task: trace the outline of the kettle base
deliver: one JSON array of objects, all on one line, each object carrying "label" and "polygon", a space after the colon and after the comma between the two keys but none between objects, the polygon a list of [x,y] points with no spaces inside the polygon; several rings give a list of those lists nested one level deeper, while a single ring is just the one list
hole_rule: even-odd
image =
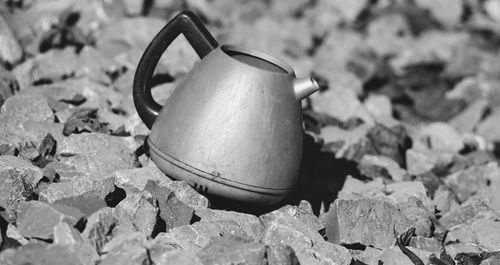
[{"label": "kettle base", "polygon": [[292,191],[292,189],[273,189],[256,186],[229,180],[221,176],[204,171],[178,160],[162,151],[148,139],[150,154],[153,161],[166,175],[175,179],[185,181],[193,188],[202,193],[206,193],[215,195],[232,200],[258,204],[274,204],[284,199],[286,195]]}]

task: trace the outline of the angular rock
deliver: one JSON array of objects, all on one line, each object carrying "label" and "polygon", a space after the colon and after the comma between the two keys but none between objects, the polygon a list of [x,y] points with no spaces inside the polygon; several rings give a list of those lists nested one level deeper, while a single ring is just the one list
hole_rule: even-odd
[{"label": "angular rock", "polygon": [[231,211],[220,210],[210,209],[199,209],[195,211],[196,216],[197,216],[201,219],[200,222],[205,222],[232,221],[236,222],[248,236],[250,236],[253,240],[258,241],[262,237],[263,229],[262,225],[258,217],[254,216],[254,215]]},{"label": "angular rock", "polygon": [[144,191],[146,185],[149,180],[159,183],[160,186],[166,187],[172,180],[169,178],[160,170],[156,167],[147,167],[119,170],[114,172],[115,180],[115,185],[127,191]]},{"label": "angular rock", "polygon": [[443,249],[443,247],[439,241],[434,238],[429,238],[421,236],[415,236],[410,239],[410,241],[409,246],[414,248],[433,253],[439,256]]},{"label": "angular rock", "polygon": [[19,89],[17,81],[15,77],[7,70],[3,67],[0,66],[0,107],[1,107],[7,98],[13,96]]},{"label": "angular rock", "polygon": [[410,24],[402,14],[394,13],[392,14],[383,15],[378,17],[370,23],[367,29],[368,37],[367,44],[373,48],[378,55],[385,56],[397,54],[405,47],[409,46],[413,39]]},{"label": "angular rock", "polygon": [[477,99],[468,105],[465,110],[464,110],[454,117],[449,121],[450,125],[454,127],[458,131],[463,133],[466,132],[472,132],[477,124],[479,123],[482,118],[487,107],[488,101],[485,99]]},{"label": "angular rock", "polygon": [[204,196],[195,191],[195,190],[184,181],[173,181],[168,183],[166,187],[173,191],[176,197],[182,202],[190,207],[195,210],[202,209],[209,207],[209,200]]},{"label": "angular rock", "polygon": [[445,184],[453,191],[459,203],[467,200],[471,196],[477,193],[478,191],[486,189],[489,180],[487,175],[492,171],[497,171],[492,173],[496,174],[500,173],[496,167],[486,166],[473,166],[464,170],[458,171],[447,176],[445,180]]},{"label": "angular rock", "polygon": [[410,195],[406,203],[399,203],[398,206],[401,210],[401,213],[412,222],[415,229],[415,233],[422,236],[427,236],[427,237],[431,236],[432,223],[431,220],[433,217],[433,212],[429,208],[424,205],[420,199],[414,196]]},{"label": "angular rock", "polygon": [[128,196],[123,200],[115,207],[116,209],[127,213],[130,217],[137,230],[143,233],[148,236],[151,236],[155,227],[157,221],[158,209],[155,205],[156,203],[151,198],[147,198],[144,194],[133,194]]},{"label": "angular rock", "polygon": [[169,231],[169,230],[178,226],[187,225],[190,223],[194,213],[194,209],[180,200],[171,189],[164,187],[159,186],[156,182],[148,181],[146,185],[145,190],[149,191],[152,195],[154,199],[158,201],[159,215],[165,224],[165,231]]},{"label": "angular rock", "polygon": [[360,198],[365,197],[371,198],[378,197],[382,197],[386,194],[383,193],[385,186],[381,177],[366,183],[360,180],[354,178],[348,175],[341,190],[339,191],[338,198],[347,200]]},{"label": "angular rock", "polygon": [[294,251],[290,246],[282,244],[275,244],[277,245],[273,245],[267,246],[266,255],[268,264],[271,265],[285,264],[288,265],[298,265],[299,261]]},{"label": "angular rock", "polygon": [[263,215],[259,218],[264,226],[264,233],[261,241],[269,245],[280,243],[288,245],[293,249],[300,263],[308,264],[315,262],[322,263],[320,262],[343,264],[350,264],[351,257],[347,249],[341,246],[329,242],[325,242],[323,238],[316,229],[321,226],[312,214],[299,208],[288,205],[273,212]]},{"label": "angular rock", "polygon": [[432,201],[428,198],[426,189],[424,185],[421,181],[404,181],[400,182],[387,184],[385,188],[385,192],[388,196],[386,197],[397,204],[407,203],[410,197],[414,197],[421,202],[422,206],[431,211],[433,210],[432,205]]},{"label": "angular rock", "polygon": [[397,182],[402,181],[408,177],[406,171],[399,166],[395,161],[387,157],[370,155],[365,155],[361,160],[358,166],[358,168],[363,175],[372,178],[380,177],[393,180]]},{"label": "angular rock", "polygon": [[[446,123],[442,122],[435,122],[427,125],[420,130],[418,140],[424,142],[429,148],[433,150],[446,151],[450,151],[456,153],[461,150],[464,146],[463,139],[461,136],[453,127]],[[417,141],[414,141],[414,145],[415,145]]]},{"label": "angular rock", "polygon": [[35,195],[34,190],[40,180],[43,176],[43,172],[38,168],[23,160],[13,156],[3,155],[5,156],[0,156],[0,206],[6,210],[7,216],[6,218],[13,220],[15,217],[14,213],[20,203],[26,200],[34,199]]},{"label": "angular rock", "polygon": [[71,251],[75,253],[79,260],[84,264],[94,264],[100,259],[94,247],[90,243],[88,239],[83,238],[79,231],[74,228],[66,223],[60,223],[54,227],[54,245],[59,245],[68,247]]},{"label": "angular rock", "polygon": [[464,202],[458,207],[453,208],[449,211],[443,214],[439,221],[440,224],[449,229],[457,225],[470,223],[478,218],[482,215],[487,214],[491,214],[495,215],[488,205],[488,200],[483,194],[478,194],[471,197],[466,201]]},{"label": "angular rock", "polygon": [[110,174],[117,170],[133,168],[135,164],[134,152],[138,146],[132,138],[124,137],[120,137],[96,133],[87,133],[83,134],[73,134],[63,140],[58,151],[61,156],[60,161],[66,164],[73,166],[80,171],[99,174]]},{"label": "angular rock", "polygon": [[474,222],[471,225],[472,231],[476,234],[478,244],[484,249],[491,251],[500,251],[500,239],[498,236],[500,233],[500,221],[496,220],[486,219],[482,219]]},{"label": "angular rock", "polygon": [[378,258],[383,252],[383,250],[367,246],[364,250],[350,250],[350,252],[353,258],[353,260],[363,262],[366,264],[374,264],[378,263]]},{"label": "angular rock", "polygon": [[458,204],[455,199],[453,192],[450,189],[443,185],[440,185],[436,191],[435,191],[433,200],[434,208],[441,214],[446,212],[453,208],[453,207],[458,206]]},{"label": "angular rock", "polygon": [[54,115],[52,111],[47,102],[47,100],[44,96],[33,94],[35,95],[16,95],[7,99],[4,103],[0,110],[0,117],[6,117],[16,122],[16,124],[20,124],[27,121],[36,121],[40,122],[45,121],[50,122],[54,122]]},{"label": "angular rock", "polygon": [[28,238],[53,239],[54,235],[54,227],[63,222],[65,222],[73,226],[79,221],[82,216],[75,210],[71,211],[71,209],[65,208],[58,209],[46,203],[35,201],[21,203],[17,212],[17,228],[20,234]]},{"label": "angular rock", "polygon": [[338,199],[334,202],[326,216],[326,229],[328,241],[339,244],[354,244],[359,243],[365,245],[370,245],[379,248],[386,248],[394,244],[396,239],[394,232],[400,234],[413,226],[412,222],[406,218],[394,204],[380,199],[373,199],[364,198],[353,200],[346,200]]},{"label": "angular rock", "polygon": [[369,1],[351,1],[347,2],[339,0],[335,0],[333,1],[320,1],[319,5],[320,5],[324,8],[332,7],[339,12],[346,22],[351,23],[353,23],[357,18],[362,11],[367,5]]},{"label": "angular rock", "polygon": [[120,224],[120,222],[123,217],[119,216],[115,211],[115,209],[107,207],[109,208],[104,208],[92,214],[88,219],[87,223],[83,232],[82,231],[82,236],[90,241],[91,244],[96,250],[99,254],[103,254],[102,250],[106,243],[108,243],[114,236],[113,229]]},{"label": "angular rock", "polygon": [[241,264],[258,265],[266,263],[266,248],[263,244],[243,238],[233,237],[222,237],[220,238],[213,238],[208,245],[201,250],[197,255],[204,264]]},{"label": "angular rock", "polygon": [[412,175],[418,175],[423,174],[432,170],[436,168],[443,168],[452,163],[453,153],[447,152],[443,152],[423,150],[408,149],[406,152],[406,164],[408,173]]},{"label": "angular rock", "polygon": [[129,233],[116,236],[104,246],[103,251],[108,254],[103,258],[99,264],[104,264],[108,265],[117,264],[128,264],[132,265],[139,264],[151,264],[148,251],[145,245],[147,240],[144,234],[138,232],[133,233]]},{"label": "angular rock", "polygon": [[[407,256],[396,247],[392,247],[385,250],[384,251],[378,258],[377,256],[377,262],[380,263],[389,265],[410,265],[414,264]],[[423,263],[426,264],[428,263]]]},{"label": "angular rock", "polygon": [[5,64],[12,66],[18,63],[22,59],[23,55],[23,51],[20,45],[5,19],[1,15],[0,18],[0,63]]},{"label": "angular rock", "polygon": [[106,206],[106,197],[115,191],[114,182],[114,178],[109,176],[100,176],[86,175],[69,182],[53,183],[39,193],[39,201],[45,201],[49,203],[56,203],[77,208],[83,212],[87,216]]}]

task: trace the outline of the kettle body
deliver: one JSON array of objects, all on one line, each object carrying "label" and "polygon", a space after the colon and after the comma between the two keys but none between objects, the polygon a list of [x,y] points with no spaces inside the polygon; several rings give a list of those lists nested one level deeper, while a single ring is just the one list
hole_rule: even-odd
[{"label": "kettle body", "polygon": [[[183,11],[168,24],[175,23],[176,19],[182,25],[176,34],[183,33],[202,58],[175,89],[163,106],[159,106],[151,97],[149,84],[154,66],[168,44],[162,41],[153,57],[156,62],[144,57],[155,43],[150,44],[139,64],[134,81],[134,102],[140,116],[151,129],[148,141],[151,158],[160,169],[172,178],[185,181],[199,191],[242,202],[265,204],[271,204],[281,201],[294,187],[297,180],[302,153],[302,138],[303,132],[300,100],[318,89],[317,83],[310,78],[296,79],[292,68],[278,59],[257,51],[229,45],[218,45],[194,14],[188,11]],[[195,33],[189,38],[190,30]]]}]

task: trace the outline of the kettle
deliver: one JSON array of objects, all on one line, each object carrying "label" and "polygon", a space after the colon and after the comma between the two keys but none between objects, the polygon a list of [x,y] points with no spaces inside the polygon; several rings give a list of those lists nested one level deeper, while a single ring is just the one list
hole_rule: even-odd
[{"label": "kettle", "polygon": [[[303,127],[300,101],[320,88],[313,78],[296,79],[292,68],[282,61],[264,53],[246,48],[229,45],[219,45],[196,15],[189,11],[182,11],[171,20],[155,37],[146,49],[136,69],[133,86],[133,96],[135,108],[146,126],[151,129],[147,142],[152,160],[167,176],[184,181],[202,193],[210,194],[236,201],[270,205],[278,202],[293,190],[297,181],[302,152]],[[162,54],[176,37],[182,33],[201,59],[173,91],[163,107],[154,100],[151,93],[151,82],[155,68]]]}]

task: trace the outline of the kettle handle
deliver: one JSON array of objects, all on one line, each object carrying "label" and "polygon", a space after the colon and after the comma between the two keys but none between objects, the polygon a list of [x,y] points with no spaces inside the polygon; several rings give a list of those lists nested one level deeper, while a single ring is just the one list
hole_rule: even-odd
[{"label": "kettle handle", "polygon": [[147,127],[151,128],[162,107],[153,98],[151,92],[151,83],[155,68],[164,52],[173,41],[182,33],[201,59],[219,46],[219,45],[203,24],[199,17],[194,13],[190,11],[184,10],[174,17],[155,37],[146,49],[140,60],[135,73],[133,85],[133,98],[135,107],[139,115]]}]

